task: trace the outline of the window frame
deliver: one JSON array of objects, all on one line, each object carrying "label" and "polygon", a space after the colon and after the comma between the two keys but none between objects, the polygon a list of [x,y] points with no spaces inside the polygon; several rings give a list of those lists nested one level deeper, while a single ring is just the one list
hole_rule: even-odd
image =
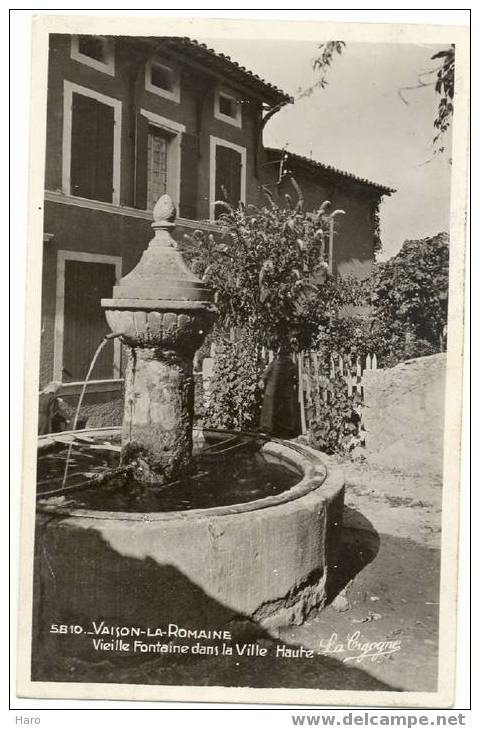
[{"label": "window frame", "polygon": [[[148,60],[145,67],[145,89],[150,92],[167,99],[176,103],[180,103],[180,77],[178,69],[168,65],[162,61],[154,58]],[[173,91],[168,90],[153,84],[151,79],[152,73],[152,65],[156,65],[172,74],[173,84]]]},{"label": "window frame", "polygon": [[145,109],[141,107],[140,114],[145,117],[150,125],[158,128],[172,136],[167,148],[167,195],[168,193],[179,210],[181,183],[181,148],[182,136],[186,130],[186,126]]},{"label": "window frame", "polygon": [[62,192],[66,195],[72,195],[71,186],[71,154],[72,132],[72,112],[73,94],[75,93],[92,98],[99,102],[114,107],[113,152],[112,191],[112,204],[120,205],[121,165],[121,143],[122,121],[122,101],[113,97],[107,96],[93,90],[65,80],[64,87],[63,128],[62,151]]},{"label": "window frame", "polygon": [[[146,210],[152,210],[160,194],[167,194],[171,180],[172,167],[171,163],[172,151],[170,146],[173,139],[172,135],[156,125],[147,122],[147,201]],[[158,177],[153,170],[153,165],[155,154],[156,144],[158,144],[158,148],[163,159],[163,169],[157,169]],[[153,192],[152,187],[157,187],[156,182],[161,183],[157,186],[161,189],[155,193],[156,199],[153,196]]]},{"label": "window frame", "polygon": [[[120,280],[122,273],[122,257],[103,254],[66,250],[58,250],[57,255],[54,335],[53,380],[63,382],[63,365],[65,314],[65,277],[66,261],[76,261],[90,263],[101,263],[115,266],[116,284]],[[119,379],[121,375],[121,344],[117,337],[114,341],[114,353],[111,379]],[[70,385],[76,383],[64,383]]]},{"label": "window frame", "polygon": [[[240,99],[232,93],[221,88],[215,88],[214,109],[214,117],[221,121],[232,125],[238,128],[242,128],[242,105]],[[231,100],[235,103],[236,111],[235,117],[224,114],[220,111],[220,96]]]},{"label": "window frame", "polygon": [[71,44],[70,55],[71,59],[91,67],[98,71],[105,73],[111,76],[115,76],[115,60],[114,39],[99,35],[95,37],[99,37],[105,44],[107,61],[103,62],[93,58],[85,54],[81,53],[79,46],[79,34],[71,36]]},{"label": "window frame", "polygon": [[241,155],[240,199],[243,204],[246,204],[246,177],[247,151],[246,147],[241,146],[224,139],[210,135],[210,163],[209,208],[210,220],[215,220],[215,205],[216,175],[216,149],[218,145],[232,149]]}]

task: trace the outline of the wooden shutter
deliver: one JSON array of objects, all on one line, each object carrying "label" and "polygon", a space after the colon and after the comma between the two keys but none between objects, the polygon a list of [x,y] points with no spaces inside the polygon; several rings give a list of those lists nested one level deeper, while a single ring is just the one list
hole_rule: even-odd
[{"label": "wooden shutter", "polygon": [[231,149],[230,152],[230,167],[229,169],[230,175],[229,186],[230,202],[236,209],[241,199],[241,173],[242,163],[241,154],[236,151]]},{"label": "wooden shutter", "polygon": [[180,202],[180,217],[191,219],[197,219],[197,201],[198,179],[198,141],[196,135],[184,133],[182,136],[181,149],[181,161]]},{"label": "wooden shutter", "polygon": [[[115,281],[115,267],[111,264],[66,260],[65,265],[64,332],[63,355],[63,381],[80,381],[84,379],[95,350],[109,330],[100,301],[102,297],[110,298]],[[92,379],[107,379],[113,377],[113,341],[110,340],[99,356],[92,375]]]},{"label": "wooden shutter", "polygon": [[113,156],[114,134],[114,108],[111,106],[96,102],[97,118],[96,153],[95,180],[95,199],[101,201],[112,202],[113,196]]},{"label": "wooden shutter", "polygon": [[95,172],[96,130],[96,101],[89,97],[74,93],[72,97],[72,121],[71,144],[71,195],[94,199]]},{"label": "wooden shutter", "polygon": [[[216,147],[215,172],[215,190],[216,200],[225,200],[234,207],[237,207],[241,197],[241,154],[230,148],[218,145]],[[215,216],[217,217],[222,213],[221,209],[217,209]]]},{"label": "wooden shutter", "polygon": [[143,115],[137,112],[136,119],[136,154],[135,177],[135,207],[142,209],[147,209],[147,175],[148,153],[148,119]]},{"label": "wooden shutter", "polygon": [[113,151],[114,129],[114,111],[113,107],[101,103],[89,97],[74,93],[72,97],[71,167],[70,174],[72,195],[108,202],[112,202],[113,196]]}]

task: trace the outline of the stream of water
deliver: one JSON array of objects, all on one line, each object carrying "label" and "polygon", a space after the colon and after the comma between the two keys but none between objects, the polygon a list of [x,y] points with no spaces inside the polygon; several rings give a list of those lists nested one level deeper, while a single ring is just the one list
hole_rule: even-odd
[{"label": "stream of water", "polygon": [[[80,411],[88,383],[97,360],[101,352],[108,342],[108,341],[121,335],[112,333],[107,335],[102,339],[95,352],[90,363],[82,388],[77,405],[71,430],[76,431]],[[62,488],[64,490],[68,474],[68,471],[74,439],[73,436],[68,447],[62,484]]]}]

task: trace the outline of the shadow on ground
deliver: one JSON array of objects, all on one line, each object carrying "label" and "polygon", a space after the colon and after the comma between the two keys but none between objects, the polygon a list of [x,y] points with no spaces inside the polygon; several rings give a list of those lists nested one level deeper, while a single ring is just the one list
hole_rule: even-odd
[{"label": "shadow on ground", "polygon": [[[275,638],[266,630],[214,600],[172,565],[160,565],[148,557],[142,560],[120,555],[93,529],[76,530],[73,536],[60,518],[37,525],[34,582],[34,606],[32,650],[32,681],[119,683],[165,685],[276,687],[374,691],[395,690],[393,686],[363,670],[312,650],[312,657],[287,657],[289,649],[297,649],[296,640],[291,642]],[[221,641],[199,640],[200,645],[218,646],[220,655],[139,653],[118,650],[95,650],[93,646],[92,620],[112,626],[166,627],[170,623],[190,628],[231,630],[232,640],[222,642],[232,647],[233,655],[222,655]],[[339,581],[337,587],[370,559],[375,555],[370,550],[351,562]],[[51,623],[81,626],[82,633],[51,633]],[[266,649],[266,655],[240,655],[236,649],[246,645]],[[140,641],[169,643],[169,637],[151,638],[142,637]],[[173,642],[192,645],[197,641],[177,638]],[[123,636],[123,642],[132,645],[135,638]],[[106,634],[101,636],[108,643],[117,637]]]},{"label": "shadow on ground", "polygon": [[[393,655],[385,656],[378,660],[362,660],[360,665],[369,675],[403,691],[433,691],[437,690],[440,577],[440,550],[418,543],[412,539],[376,532],[368,520],[355,510],[346,508],[342,541],[330,602],[324,609],[311,616],[303,625],[284,628],[280,634],[282,640],[309,648],[318,646],[320,642],[336,635],[336,642],[343,642],[358,631],[360,642],[400,641],[401,649]],[[334,599],[341,589],[340,599]]]},{"label": "shadow on ground", "polygon": [[337,562],[327,585],[327,604],[331,602],[355,577],[367,565],[374,560],[379,550],[380,538],[372,523],[358,511],[349,507],[344,507],[343,514],[343,525],[340,549]]}]

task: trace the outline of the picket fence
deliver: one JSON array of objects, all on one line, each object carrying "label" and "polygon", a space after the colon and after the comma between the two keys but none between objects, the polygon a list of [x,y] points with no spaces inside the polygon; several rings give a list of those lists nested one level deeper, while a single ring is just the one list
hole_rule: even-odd
[{"label": "picket fence", "polygon": [[314,351],[300,352],[296,357],[298,372],[298,395],[300,411],[302,434],[307,434],[310,420],[315,418],[321,414],[323,404],[329,402],[332,398],[334,382],[339,376],[346,382],[348,397],[358,396],[354,400],[353,406],[361,419],[363,415],[363,371],[368,370],[376,370],[378,365],[376,354],[371,355],[361,358],[345,357],[331,358],[329,365],[325,365],[318,352]]},{"label": "picket fence", "polygon": [[[341,375],[347,385],[347,392],[350,397],[357,395],[354,406],[361,418],[363,411],[362,403],[363,399],[363,373],[367,370],[376,370],[378,365],[376,353],[369,354],[364,357],[342,357],[332,358],[326,368],[324,361],[316,351],[307,351],[291,355],[298,369],[298,396],[300,412],[302,434],[307,434],[310,420],[320,415],[322,404],[330,401],[333,390],[333,381]],[[215,345],[211,344],[210,356],[204,358],[201,363],[197,360],[194,361],[194,368],[197,374],[197,378],[201,380],[203,396],[203,406],[207,407],[210,402],[212,379],[215,357]],[[274,360],[274,352],[263,347],[261,353],[265,366]]]}]

